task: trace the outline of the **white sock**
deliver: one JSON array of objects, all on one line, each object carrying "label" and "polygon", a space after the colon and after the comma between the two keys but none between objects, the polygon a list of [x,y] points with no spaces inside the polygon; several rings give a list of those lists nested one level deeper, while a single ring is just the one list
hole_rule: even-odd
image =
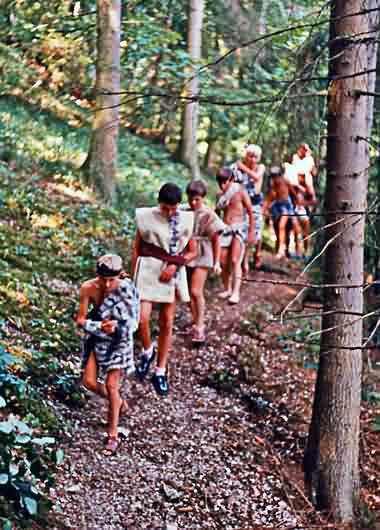
[{"label": "white sock", "polygon": [[152,357],[154,349],[154,344],[152,343],[150,347],[150,348],[146,349],[148,350],[143,349],[142,354],[143,355],[147,357],[149,360]]},{"label": "white sock", "polygon": [[158,376],[164,376],[166,372],[166,369],[164,368],[156,367],[155,370],[155,374]]}]

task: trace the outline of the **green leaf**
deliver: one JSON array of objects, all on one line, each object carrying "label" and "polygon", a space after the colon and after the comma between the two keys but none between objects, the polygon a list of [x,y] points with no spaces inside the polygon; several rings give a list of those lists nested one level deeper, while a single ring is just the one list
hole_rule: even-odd
[{"label": "green leaf", "polygon": [[2,530],[12,530],[13,526],[12,521],[11,522],[8,518],[6,521],[4,521],[2,528]]},{"label": "green leaf", "polygon": [[38,507],[37,502],[35,499],[28,497],[23,497],[23,500],[25,507],[30,515],[36,515],[38,510]]},{"label": "green leaf", "polygon": [[380,399],[380,394],[379,392],[371,391],[367,393],[368,402],[369,401],[379,401]]},{"label": "green leaf", "polygon": [[55,443],[55,438],[51,437],[43,437],[39,438],[34,438],[33,437],[32,442],[42,446],[45,445],[47,445]]},{"label": "green leaf", "polygon": [[21,434],[17,435],[15,440],[16,442],[17,443],[24,444],[30,441],[31,439],[30,435],[26,434]]},{"label": "green leaf", "polygon": [[6,402],[4,398],[1,395],[0,398],[0,408],[2,408],[6,406]]},{"label": "green leaf", "polygon": [[16,420],[14,423],[20,433],[23,434],[31,433],[32,430],[26,423],[19,420]]},{"label": "green leaf", "polygon": [[59,448],[56,452],[56,461],[57,465],[61,465],[63,463],[64,459],[64,453],[63,449]]},{"label": "green leaf", "polygon": [[9,471],[12,476],[14,476],[18,474],[19,470],[19,466],[16,464],[12,462],[9,465]]},{"label": "green leaf", "polygon": [[0,432],[6,433],[7,434],[11,433],[14,429],[14,424],[8,421],[2,421],[4,422],[0,422]]},{"label": "green leaf", "polygon": [[9,478],[8,474],[4,473],[1,473],[0,476],[0,484],[3,485],[7,483],[9,479]]}]

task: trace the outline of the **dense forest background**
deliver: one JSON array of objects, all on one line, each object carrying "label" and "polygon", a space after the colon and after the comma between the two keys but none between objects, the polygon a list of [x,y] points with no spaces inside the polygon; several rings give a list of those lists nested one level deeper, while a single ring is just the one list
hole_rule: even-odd
[{"label": "dense forest background", "polygon": [[[215,195],[214,176],[217,168],[238,159],[246,143],[257,143],[263,148],[263,161],[267,167],[289,161],[301,142],[309,143],[318,167],[315,185],[321,204],[313,218],[315,256],[323,247],[323,216],[327,175],[326,167],[329,105],[331,97],[330,2],[305,0],[222,0],[193,2],[181,0],[127,1],[120,6],[120,22],[109,20],[119,26],[117,95],[99,91],[99,20],[101,9],[111,5],[105,0],[60,1],[2,0],[0,4],[0,175],[2,186],[0,193],[0,328],[1,332],[0,363],[0,436],[3,443],[0,452],[0,518],[4,529],[10,529],[34,516],[44,517],[50,506],[47,497],[53,468],[63,462],[63,452],[56,440],[63,428],[58,407],[52,414],[54,399],[73,406],[82,398],[76,384],[77,368],[71,354],[78,347],[72,320],[77,301],[76,284],[92,274],[94,258],[111,249],[121,254],[128,264],[134,229],[134,211],[137,206],[154,204],[159,186],[171,180],[184,187],[197,172],[210,184],[210,202]],[[364,279],[380,280],[379,236],[380,145],[379,88],[373,92],[373,126],[371,136],[362,139],[369,148],[369,170],[364,252]],[[92,180],[94,124],[100,111],[115,107],[118,133],[114,174]],[[377,291],[375,283],[366,302],[371,317],[365,321],[365,328],[377,342]],[[198,58],[189,43],[191,12],[202,7]],[[196,106],[196,142],[189,143],[186,121],[190,106]],[[376,404],[380,395],[369,385],[365,398]],[[321,281],[320,262],[312,271],[314,282]],[[372,7],[371,2],[356,2],[356,10]],[[108,97],[116,98],[116,104],[108,104]],[[372,430],[379,431],[378,420]]]}]

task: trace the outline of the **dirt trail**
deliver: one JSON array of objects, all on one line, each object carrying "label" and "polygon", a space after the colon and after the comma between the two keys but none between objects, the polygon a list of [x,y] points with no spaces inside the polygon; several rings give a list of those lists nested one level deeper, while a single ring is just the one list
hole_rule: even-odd
[{"label": "dirt trail", "polygon": [[[257,331],[254,337],[242,333],[244,316],[256,311],[278,311],[296,292],[286,286],[245,282],[239,306],[231,306],[215,297],[219,287],[213,286],[208,293],[208,343],[197,349],[192,347],[188,335],[189,313],[186,307],[181,309],[175,325],[175,340],[170,363],[170,395],[163,399],[156,396],[148,379],[142,384],[133,379],[123,391],[128,396],[129,410],[121,422],[125,436],[116,457],[102,456],[105,408],[100,400],[91,397],[81,410],[71,411],[70,416],[75,427],[72,443],[66,449],[66,457],[54,494],[55,498],[56,528],[103,530],[183,529],[196,530],[216,529],[235,530],[269,527],[303,528],[296,512],[297,491],[287,484],[276,453],[276,444],[293,455],[298,440],[286,431],[285,441],[272,430],[278,427],[279,405],[284,407],[284,424],[289,423],[290,415],[284,403],[289,396],[288,385],[289,377],[297,380],[297,374],[289,375],[280,354],[276,340],[277,329]],[[277,386],[278,403],[263,415],[252,409],[258,402],[249,400],[255,384],[241,377],[240,356],[249,348],[258,352],[257,361],[261,368],[260,379],[270,386]],[[256,271],[250,278],[270,278],[284,280],[284,276]],[[279,362],[280,378],[270,370],[273,363]],[[301,424],[303,411],[300,404],[299,416]]]}]

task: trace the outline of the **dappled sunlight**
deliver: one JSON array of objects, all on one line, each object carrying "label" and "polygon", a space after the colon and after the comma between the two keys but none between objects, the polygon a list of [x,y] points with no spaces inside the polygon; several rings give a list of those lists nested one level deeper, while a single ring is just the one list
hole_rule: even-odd
[{"label": "dappled sunlight", "polygon": [[[27,296],[21,291],[16,289],[12,289],[11,287],[0,286],[0,299],[3,297],[16,303],[19,308],[23,308],[31,306],[31,303]],[[1,305],[1,300],[0,303]]]},{"label": "dappled sunlight", "polygon": [[64,219],[62,215],[58,213],[50,215],[45,214],[39,215],[34,212],[31,216],[31,222],[34,229],[41,228],[53,228],[53,229],[61,227],[64,223]]},{"label": "dappled sunlight", "polygon": [[72,186],[68,184],[58,183],[54,183],[50,182],[52,183],[48,183],[47,190],[63,195],[66,197],[78,199],[80,201],[95,203],[95,197],[93,192],[89,189],[81,189],[77,187]]}]

